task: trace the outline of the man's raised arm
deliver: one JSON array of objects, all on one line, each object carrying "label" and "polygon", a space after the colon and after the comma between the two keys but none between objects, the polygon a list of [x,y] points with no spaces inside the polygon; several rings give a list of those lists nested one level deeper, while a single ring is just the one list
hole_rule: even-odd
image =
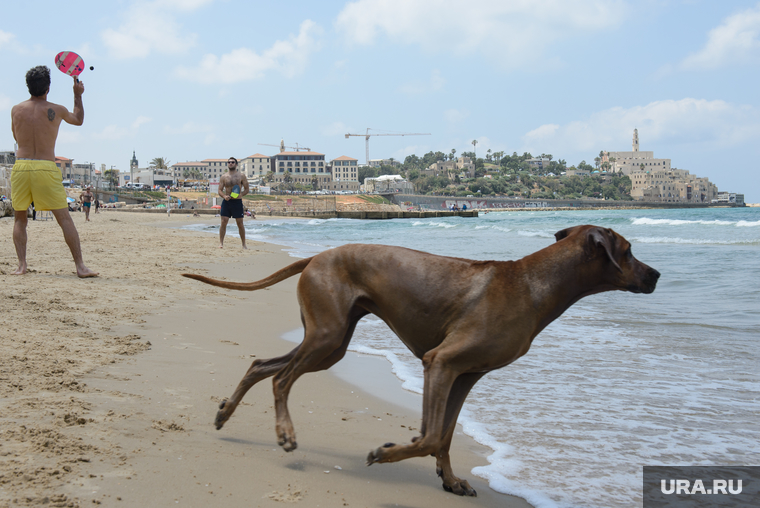
[{"label": "man's raised arm", "polygon": [[66,108],[62,107],[64,112],[62,116],[63,120],[70,124],[80,126],[83,124],[84,118],[84,111],[82,99],[82,95],[84,92],[84,83],[75,78],[74,89],[74,109],[73,113],[68,111]]}]

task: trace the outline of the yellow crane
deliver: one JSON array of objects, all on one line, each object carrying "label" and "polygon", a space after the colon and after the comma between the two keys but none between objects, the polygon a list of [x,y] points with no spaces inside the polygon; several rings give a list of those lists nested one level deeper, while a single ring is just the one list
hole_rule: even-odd
[{"label": "yellow crane", "polygon": [[356,134],[348,133],[344,135],[347,140],[351,136],[358,136],[365,137],[366,149],[366,163],[369,167],[369,143],[370,137],[375,136],[402,136],[425,135],[430,135],[430,133],[376,133],[370,134],[371,128],[367,128],[366,134]]},{"label": "yellow crane", "polygon": [[311,149],[307,147],[299,146],[299,144],[295,143],[296,147],[286,146],[284,144],[284,140],[281,140],[281,143],[279,145],[271,144],[258,143],[259,145],[266,146],[280,147],[280,152],[284,152],[286,148],[295,150],[296,151],[304,150],[307,151],[311,151]]}]

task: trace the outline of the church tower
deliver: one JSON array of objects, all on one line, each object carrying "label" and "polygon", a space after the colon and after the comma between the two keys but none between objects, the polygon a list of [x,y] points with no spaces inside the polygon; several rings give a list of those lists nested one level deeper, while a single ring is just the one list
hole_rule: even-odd
[{"label": "church tower", "polygon": [[138,161],[136,158],[135,152],[133,149],[133,156],[130,162],[130,182],[134,183],[134,174],[138,169]]},{"label": "church tower", "polygon": [[638,152],[639,150],[639,145],[638,130],[634,128],[633,139],[632,148],[633,152]]}]

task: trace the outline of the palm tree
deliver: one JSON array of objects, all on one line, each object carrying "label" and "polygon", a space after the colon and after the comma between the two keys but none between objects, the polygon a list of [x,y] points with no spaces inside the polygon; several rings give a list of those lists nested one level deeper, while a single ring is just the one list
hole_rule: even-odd
[{"label": "palm tree", "polygon": [[268,183],[273,181],[274,177],[274,173],[273,171],[269,171],[265,176],[265,182],[267,182]]},{"label": "palm tree", "polygon": [[475,156],[474,159],[477,160],[476,151],[476,146],[478,143],[478,141],[476,140],[474,140],[470,143],[473,145],[474,149],[473,153],[474,153]]},{"label": "palm tree", "polygon": [[598,170],[601,160],[601,158],[599,157],[595,157],[594,161],[597,168]]},{"label": "palm tree", "polygon": [[492,150],[490,148],[487,150],[487,154],[486,159],[490,161],[492,159],[491,152]]},{"label": "palm tree", "polygon": [[168,169],[170,162],[169,160],[162,157],[155,158],[149,163],[149,167],[153,169]]},{"label": "palm tree", "polygon": [[454,160],[455,159],[456,149],[452,149],[451,152],[450,156],[450,160]]}]

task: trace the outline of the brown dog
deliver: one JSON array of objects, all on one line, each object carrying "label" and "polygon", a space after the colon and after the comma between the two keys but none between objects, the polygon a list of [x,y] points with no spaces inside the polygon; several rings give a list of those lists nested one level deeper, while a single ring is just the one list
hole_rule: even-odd
[{"label": "brown dog", "polygon": [[224,288],[243,290],[263,289],[301,272],[297,292],[305,334],[303,342],[285,356],[254,361],[230,399],[222,402],[215,423],[218,430],[229,419],[247,391],[257,382],[273,375],[278,443],[288,452],[296,448],[295,434],[286,403],[294,381],[304,373],[327,369],[343,358],[358,320],[371,313],[381,318],[424,364],[423,414],[420,435],[406,445],[386,444],[369,453],[367,464],[398,461],[412,457],[435,455],[444,490],[461,495],[477,495],[468,482],[453,475],[448,452],[458,415],[468,392],[485,373],[508,365],[527,353],[535,336],[580,298],[600,292],[618,290],[647,294],[653,292],[660,273],[632,257],[630,243],[612,230],[586,225],[562,230],[555,235],[558,242],[518,261],[481,261],[444,257],[394,246],[350,244],[298,261],[258,282],[236,284],[192,274],[182,275]]}]

